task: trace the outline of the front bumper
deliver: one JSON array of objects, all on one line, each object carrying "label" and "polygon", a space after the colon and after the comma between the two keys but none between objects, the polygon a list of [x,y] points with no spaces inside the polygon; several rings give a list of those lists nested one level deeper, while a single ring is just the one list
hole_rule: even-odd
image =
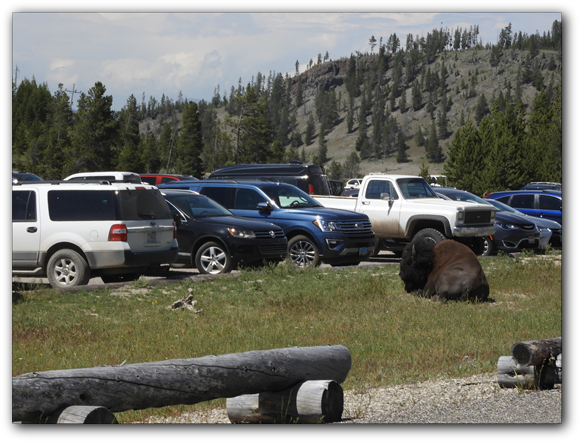
[{"label": "front bumper", "polygon": [[320,254],[323,262],[332,262],[345,259],[342,258],[355,259],[366,260],[374,253],[376,242],[374,234],[367,234],[354,237],[343,235],[330,235],[324,238],[324,248],[321,249]]},{"label": "front bumper", "polygon": [[493,236],[496,231],[496,227],[493,225],[489,226],[480,226],[458,227],[454,227],[452,231],[454,237],[476,237]]}]

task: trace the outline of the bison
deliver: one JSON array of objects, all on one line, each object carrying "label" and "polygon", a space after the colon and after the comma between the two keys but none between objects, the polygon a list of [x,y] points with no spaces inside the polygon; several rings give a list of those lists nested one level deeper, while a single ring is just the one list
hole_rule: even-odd
[{"label": "bison", "polygon": [[407,293],[418,292],[423,296],[443,300],[459,300],[486,301],[489,294],[489,285],[479,261],[473,251],[465,245],[453,240],[443,240],[437,244],[433,238],[424,237],[415,239],[405,247],[400,263],[400,271],[399,275],[405,284],[405,289]]}]

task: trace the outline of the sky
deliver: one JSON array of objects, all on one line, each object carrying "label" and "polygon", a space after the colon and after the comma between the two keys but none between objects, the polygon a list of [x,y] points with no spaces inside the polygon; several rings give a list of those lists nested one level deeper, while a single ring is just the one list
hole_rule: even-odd
[{"label": "sky", "polygon": [[554,20],[562,20],[562,8],[555,8],[553,12],[539,12],[530,7],[527,12],[413,12],[392,12],[369,3],[364,12],[341,12],[322,7],[314,11],[306,6],[289,9],[266,9],[258,4],[245,10],[227,6],[227,2],[222,7],[216,6],[211,11],[187,12],[188,8],[172,9],[179,12],[163,12],[127,9],[117,12],[112,8],[102,8],[109,13],[60,7],[48,12],[33,12],[47,9],[17,6],[11,10],[12,32],[12,78],[20,82],[24,78],[47,84],[53,94],[60,84],[76,101],[79,92],[87,93],[96,82],[104,83],[107,95],[113,95],[113,110],[120,110],[132,94],[140,104],[144,93],[146,103],[152,95],[159,101],[163,95],[175,101],[181,92],[184,99],[210,101],[219,86],[220,95],[229,95],[232,86],[237,87],[240,80],[244,87],[260,73],[267,77],[271,72],[294,75],[297,61],[301,73],[312,59],[315,64],[319,54],[335,59],[370,50],[369,39],[373,36],[384,43],[395,33],[404,46],[408,34],[421,37],[435,29],[446,28],[452,31],[478,25],[482,43],[496,43],[500,31],[511,23],[513,31],[528,34],[550,32]]}]

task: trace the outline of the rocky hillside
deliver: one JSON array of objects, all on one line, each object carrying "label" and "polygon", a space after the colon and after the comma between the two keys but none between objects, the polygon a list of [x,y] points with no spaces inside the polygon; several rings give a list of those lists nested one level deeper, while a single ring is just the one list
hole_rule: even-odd
[{"label": "rocky hillside", "polygon": [[[443,62],[448,72],[446,80],[448,97],[452,104],[447,114],[449,138],[438,141],[445,155],[453,137],[453,132],[460,127],[461,118],[467,119],[470,114],[473,121],[478,100],[483,93],[490,108],[500,92],[505,96],[508,92],[514,98],[519,75],[526,69],[526,62],[529,52],[509,49],[500,54],[500,62],[493,68],[491,64],[492,51],[487,49],[470,49],[465,51],[445,52],[438,55],[433,63],[423,66],[423,70],[429,68],[433,72],[439,72]],[[299,131],[304,134],[308,118],[315,109],[315,98],[318,90],[322,88],[328,91],[334,89],[339,99],[339,123],[327,134],[328,158],[343,164],[348,155],[355,150],[358,121],[352,133],[348,133],[346,119],[348,93],[346,87],[348,58],[316,64],[300,75],[303,92],[303,105],[290,111],[296,111]],[[425,134],[432,124],[432,119],[425,106],[415,112],[412,108],[402,114],[399,109],[391,113],[405,133],[409,159],[408,163],[397,163],[395,155],[379,160],[363,160],[360,166],[361,174],[376,172],[418,174],[422,164],[427,165],[431,174],[442,174],[444,163],[428,163],[424,146],[418,146],[412,136],[421,128]],[[541,51],[532,61],[535,70],[540,70],[544,87],[561,82],[561,54],[554,51]],[[530,106],[538,90],[531,83],[521,84],[521,96],[525,106]],[[299,151],[304,150],[307,159],[316,154],[319,146],[317,133],[311,144],[299,146]],[[141,132],[156,132],[155,128],[168,121],[149,120],[141,124]],[[294,104],[298,77],[291,79],[291,100]],[[392,58],[385,76],[388,83],[392,80],[393,67]],[[361,55],[362,69],[370,62],[370,56]],[[407,103],[411,103],[411,85],[406,85]],[[218,110],[218,117],[223,118],[226,112],[221,106]],[[470,97],[467,91],[474,84],[475,95]],[[360,97],[355,100],[355,116],[360,102]],[[174,122],[179,125],[180,116],[176,114]],[[372,122],[368,116],[367,126]]]}]

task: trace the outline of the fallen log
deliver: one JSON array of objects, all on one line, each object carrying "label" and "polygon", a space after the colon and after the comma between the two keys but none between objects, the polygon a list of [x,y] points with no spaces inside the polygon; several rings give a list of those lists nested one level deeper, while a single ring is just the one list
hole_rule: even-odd
[{"label": "fallen log", "polygon": [[561,370],[561,354],[555,360],[541,365],[519,365],[512,356],[500,356],[497,363],[498,381],[499,386],[504,388],[541,389],[549,389],[554,387],[554,384],[562,383]]},{"label": "fallen log", "polygon": [[547,359],[554,359],[562,352],[561,343],[561,337],[556,338],[534,341],[519,342],[514,344],[511,349],[511,353],[516,362],[520,365],[528,365],[532,366],[539,365],[543,365]]},{"label": "fallen log", "polygon": [[52,424],[117,424],[118,422],[113,413],[104,407],[96,406],[70,406],[61,411],[54,414],[49,418],[47,423]]},{"label": "fallen log", "polygon": [[297,423],[305,423],[309,424],[339,422],[342,416],[344,401],[343,390],[337,382],[325,380],[307,381],[291,388],[280,392],[265,392],[228,398],[226,402],[228,416],[231,422],[235,424],[248,423],[252,424]]},{"label": "fallen log", "polygon": [[503,388],[533,388],[535,382],[534,375],[534,366],[522,366],[517,363],[512,356],[500,356],[497,363],[498,381],[499,386]]},{"label": "fallen log", "polygon": [[116,412],[182,404],[188,405],[210,400],[271,391],[281,391],[308,380],[333,380],[339,383],[344,381],[351,367],[351,354],[344,345],[314,347],[298,347],[222,355],[214,355],[191,359],[177,359],[145,363],[29,373],[14,377],[12,383],[12,421],[42,422],[59,410],[74,405],[91,405],[104,407],[112,412]]}]

